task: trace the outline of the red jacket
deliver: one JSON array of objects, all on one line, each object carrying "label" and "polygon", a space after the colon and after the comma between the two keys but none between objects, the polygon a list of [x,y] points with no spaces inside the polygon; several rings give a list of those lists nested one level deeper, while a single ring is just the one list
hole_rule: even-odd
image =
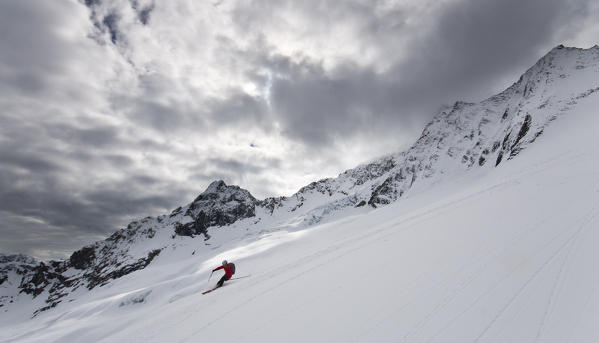
[{"label": "red jacket", "polygon": [[226,277],[227,281],[228,280],[232,277],[232,272],[231,268],[229,264],[225,264],[227,265],[224,265],[214,269],[213,272],[222,269],[224,269]]}]

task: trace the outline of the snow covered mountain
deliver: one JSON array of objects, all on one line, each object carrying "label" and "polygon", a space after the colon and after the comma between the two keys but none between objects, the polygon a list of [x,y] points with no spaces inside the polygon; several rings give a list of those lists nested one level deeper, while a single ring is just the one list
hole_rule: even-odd
[{"label": "snow covered mountain", "polygon": [[[0,341],[69,341],[82,334],[90,341],[169,341],[167,334],[139,321],[152,308],[151,323],[162,330],[179,330],[175,341],[222,338],[215,329],[223,326],[222,318],[239,326],[239,341],[282,339],[284,330],[268,331],[268,319],[296,333],[301,322],[311,333],[301,331],[293,340],[371,341],[377,338],[396,341],[556,341],[573,332],[564,329],[547,336],[548,326],[563,321],[559,329],[576,325],[561,317],[577,311],[597,315],[599,304],[593,289],[599,286],[599,276],[589,270],[593,254],[580,245],[599,243],[598,236],[586,228],[596,224],[599,166],[593,138],[599,120],[595,114],[599,104],[599,47],[582,49],[559,46],[550,51],[506,90],[477,104],[460,102],[440,110],[411,148],[351,169],[334,178],[313,182],[291,196],[256,200],[248,191],[216,180],[190,204],[177,208],[169,214],[135,221],[107,238],[77,251],[66,261],[36,262],[23,257],[0,257]],[[211,269],[223,258],[235,258],[239,273],[253,270],[244,287],[241,282],[213,293],[221,302],[217,305],[199,294]],[[586,336],[599,337],[590,320],[577,321]],[[190,312],[202,318],[200,328],[182,322]],[[522,317],[517,331],[506,332],[512,319]],[[579,305],[585,298],[592,305],[567,307],[566,298]],[[572,280],[588,282],[577,292]],[[578,239],[580,232],[590,235],[588,242]],[[243,319],[233,313],[236,309],[250,317]],[[384,259],[383,266],[372,266],[376,259]],[[59,322],[68,321],[74,325],[65,329]],[[576,243],[583,253],[572,252]],[[219,291],[232,299],[219,298]],[[566,269],[576,261],[577,268]]]},{"label": "snow covered mountain", "polygon": [[14,273],[20,275],[24,274],[28,271],[32,270],[38,262],[34,258],[21,254],[10,255],[0,254],[0,284],[9,279],[9,274]]}]

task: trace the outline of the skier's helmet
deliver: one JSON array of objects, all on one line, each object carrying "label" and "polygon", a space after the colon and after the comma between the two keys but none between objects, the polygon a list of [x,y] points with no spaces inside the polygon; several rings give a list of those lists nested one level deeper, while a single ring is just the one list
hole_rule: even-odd
[{"label": "skier's helmet", "polygon": [[223,266],[227,264],[228,263],[227,260],[223,260],[222,264]]}]

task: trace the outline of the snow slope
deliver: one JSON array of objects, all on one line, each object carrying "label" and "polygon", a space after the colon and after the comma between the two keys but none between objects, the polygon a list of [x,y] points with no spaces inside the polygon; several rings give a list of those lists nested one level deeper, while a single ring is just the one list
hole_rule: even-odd
[{"label": "snow slope", "polygon": [[[584,63],[562,79],[560,69],[566,64],[554,62],[557,78],[536,78],[549,69],[532,67],[516,85],[483,104],[460,104],[437,117],[438,123],[451,122],[468,133],[488,115],[492,129],[474,133],[481,144],[458,131],[449,142],[436,140],[435,127],[447,133],[446,124],[430,124],[413,150],[381,160],[374,168],[360,167],[337,178],[312,185],[294,198],[279,201],[287,215],[269,216],[267,207],[257,206],[255,217],[243,218],[230,225],[209,231],[210,241],[185,237],[170,238],[171,232],[156,232],[152,239],[169,243],[147,268],[120,277],[90,291],[83,287],[76,288],[60,305],[29,320],[22,316],[40,305],[21,296],[4,314],[0,312],[0,342],[188,342],[228,340],[242,342],[301,341],[344,342],[599,342],[599,272],[597,268],[599,236],[599,155],[594,138],[599,130],[599,92],[589,91],[599,87],[598,64]],[[388,189],[403,190],[403,179],[397,177],[401,163],[422,161],[436,153],[433,148],[419,150],[430,137],[441,152],[459,148],[458,161],[440,154],[430,168],[419,162],[408,169],[435,172],[429,177],[419,174],[418,181],[401,195],[401,200],[380,208],[326,205],[334,195],[305,196],[322,186],[331,193],[362,187],[372,190],[389,178],[400,183]],[[220,274],[207,281],[211,270],[225,258],[236,263],[238,276],[252,276],[228,282],[223,288],[204,296],[200,292],[213,286]],[[326,221],[318,219],[305,226],[317,208],[324,206],[331,211]],[[341,188],[348,176],[370,170],[381,170]],[[285,209],[291,200],[311,209],[299,215]],[[566,58],[577,63],[581,57],[569,49],[565,55],[555,50],[554,59]],[[503,119],[504,101],[521,111],[513,111],[514,120]],[[143,256],[149,248],[136,241],[130,256]],[[521,139],[517,139],[529,114],[533,123]],[[400,192],[375,192],[378,199],[391,199]],[[492,163],[479,163],[481,156],[493,153]],[[494,168],[500,152],[506,157]],[[500,147],[492,151],[493,142],[501,140]],[[341,192],[332,202],[345,198]],[[469,168],[472,159],[479,168]],[[559,82],[562,87],[547,86]],[[524,141],[527,149],[518,149]]]}]

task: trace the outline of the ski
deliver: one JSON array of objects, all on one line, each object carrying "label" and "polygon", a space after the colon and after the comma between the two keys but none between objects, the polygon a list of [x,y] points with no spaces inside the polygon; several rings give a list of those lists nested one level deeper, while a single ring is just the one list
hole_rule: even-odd
[{"label": "ski", "polygon": [[[242,276],[241,276],[229,279],[229,280],[226,281],[229,281],[244,278],[249,277],[252,275],[250,274]],[[201,293],[203,294],[207,294],[221,287],[217,287],[217,288],[207,290]],[[225,285],[221,286],[222,287]]]}]

